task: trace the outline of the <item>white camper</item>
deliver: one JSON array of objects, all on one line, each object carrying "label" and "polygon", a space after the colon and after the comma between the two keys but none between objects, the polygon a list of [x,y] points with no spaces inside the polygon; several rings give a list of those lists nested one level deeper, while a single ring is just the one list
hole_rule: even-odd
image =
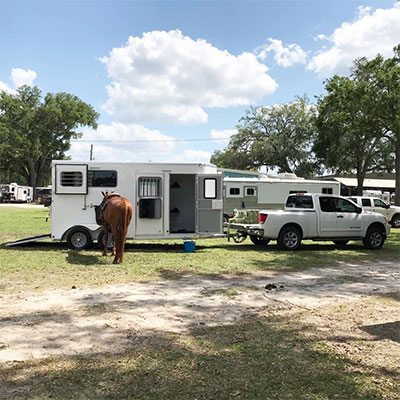
[{"label": "white camper", "polygon": [[286,178],[273,178],[263,177],[247,178],[224,177],[224,216],[226,219],[232,217],[235,209],[283,209],[285,205],[288,195],[294,193],[319,193],[340,195],[340,183],[335,181],[315,180],[310,180],[296,177],[288,179]]},{"label": "white camper", "polygon": [[33,199],[33,187],[19,185],[16,183],[11,183],[9,184],[2,184],[0,189],[1,191],[1,202],[26,202],[30,203]]},{"label": "white camper", "polygon": [[101,191],[116,192],[129,199],[133,207],[133,217],[128,230],[127,239],[192,238],[206,236],[218,236],[222,234],[223,206],[222,192],[223,176],[214,165],[204,164],[117,163],[91,161],[84,163],[69,161],[52,161],[52,228],[51,239],[57,241],[66,240],[70,248],[79,249],[87,248],[98,239],[103,229],[95,221],[95,206],[100,204],[103,198]]}]

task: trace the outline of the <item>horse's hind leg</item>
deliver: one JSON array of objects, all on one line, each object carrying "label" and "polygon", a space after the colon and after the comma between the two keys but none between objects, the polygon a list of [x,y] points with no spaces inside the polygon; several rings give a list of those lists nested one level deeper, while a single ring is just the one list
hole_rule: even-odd
[{"label": "horse's hind leg", "polygon": [[116,227],[112,226],[112,233],[114,245],[113,248],[114,257],[113,264],[117,264],[119,259],[119,255],[120,251],[119,252],[120,244],[120,239],[118,230]]},{"label": "horse's hind leg", "polygon": [[109,227],[107,226],[103,226],[103,244],[104,246],[102,254],[103,256],[107,256],[107,249],[108,239]]}]

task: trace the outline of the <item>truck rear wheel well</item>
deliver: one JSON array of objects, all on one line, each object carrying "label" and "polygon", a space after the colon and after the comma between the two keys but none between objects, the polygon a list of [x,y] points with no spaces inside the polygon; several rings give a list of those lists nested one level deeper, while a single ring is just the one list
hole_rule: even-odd
[{"label": "truck rear wheel well", "polygon": [[303,238],[303,231],[300,225],[295,223],[291,223],[293,222],[289,223],[288,223],[283,226],[282,227],[279,233],[280,236],[280,234],[283,230],[284,229],[288,228],[289,227],[293,227],[297,229],[300,233]]}]

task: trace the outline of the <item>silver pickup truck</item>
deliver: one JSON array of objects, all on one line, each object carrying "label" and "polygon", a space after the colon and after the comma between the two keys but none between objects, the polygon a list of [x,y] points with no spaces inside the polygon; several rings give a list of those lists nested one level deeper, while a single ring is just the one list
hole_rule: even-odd
[{"label": "silver pickup truck", "polygon": [[231,226],[245,235],[249,235],[253,243],[259,245],[266,245],[271,240],[277,240],[278,247],[285,250],[297,250],[300,246],[303,239],[318,241],[331,241],[340,246],[346,245],[351,240],[362,240],[365,247],[369,249],[379,249],[383,246],[384,242],[390,231],[390,226],[386,218],[380,214],[366,211],[351,201],[341,196],[322,194],[289,194],[284,210],[260,210],[258,225]]}]

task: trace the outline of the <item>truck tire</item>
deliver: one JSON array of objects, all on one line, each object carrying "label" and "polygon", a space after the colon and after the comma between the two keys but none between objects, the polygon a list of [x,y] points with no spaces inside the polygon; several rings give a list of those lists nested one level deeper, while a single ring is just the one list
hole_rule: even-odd
[{"label": "truck tire", "polygon": [[337,246],[339,247],[346,246],[349,241],[350,240],[334,240],[333,243]]},{"label": "truck tire", "polygon": [[391,221],[390,224],[391,224],[393,228],[400,228],[400,214],[397,214],[393,216]]},{"label": "truck tire", "polygon": [[378,227],[370,227],[372,228],[368,229],[367,233],[364,239],[363,238],[363,243],[364,247],[368,249],[375,250],[381,249],[384,243],[385,239],[384,233],[382,229]]},{"label": "truck tire", "polygon": [[[104,239],[104,231],[101,231],[98,236],[98,241],[97,245],[98,249],[103,250],[104,248],[103,237]],[[113,241],[111,232],[110,231],[108,235],[107,248],[108,250],[112,251],[113,247]]]},{"label": "truck tire", "polygon": [[78,227],[70,230],[67,236],[67,244],[68,248],[75,250],[82,250],[89,249],[92,245],[92,240],[91,236],[87,230],[88,229]]},{"label": "truck tire", "polygon": [[270,240],[265,238],[253,235],[250,235],[250,239],[254,245],[259,246],[267,246],[270,241]]},{"label": "truck tire", "polygon": [[278,248],[282,250],[287,250],[292,251],[296,250],[300,247],[302,238],[299,229],[293,226],[289,226],[284,228],[283,228],[280,233],[277,242]]}]

